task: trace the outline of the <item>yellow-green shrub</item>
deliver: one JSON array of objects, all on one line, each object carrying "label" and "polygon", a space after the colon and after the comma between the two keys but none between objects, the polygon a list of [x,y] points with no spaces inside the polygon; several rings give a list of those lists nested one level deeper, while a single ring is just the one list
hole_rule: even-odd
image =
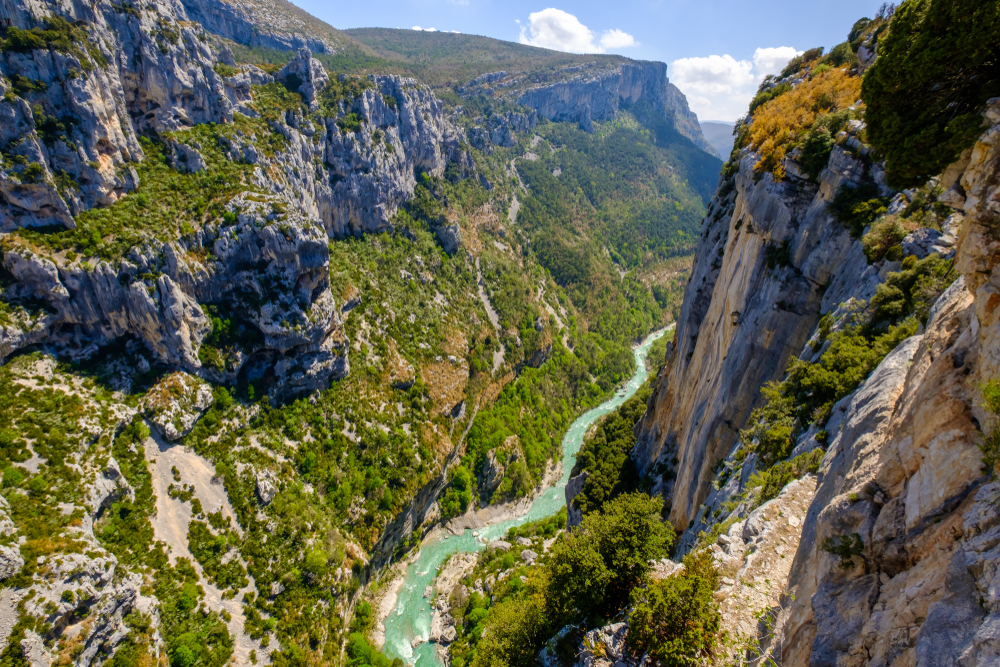
[{"label": "yellow-green shrub", "polygon": [[754,113],[749,135],[750,147],[761,155],[755,168],[758,173],[769,171],[779,180],[785,176],[783,160],[807,129],[812,127],[818,116],[847,108],[859,99],[861,80],[840,70],[831,70],[819,73],[790,91],[773,99],[762,106]]}]

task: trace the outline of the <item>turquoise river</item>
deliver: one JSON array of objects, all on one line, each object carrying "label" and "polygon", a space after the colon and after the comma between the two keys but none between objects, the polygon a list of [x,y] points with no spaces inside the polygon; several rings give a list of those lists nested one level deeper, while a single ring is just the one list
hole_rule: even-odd
[{"label": "turquoise river", "polygon": [[535,500],[526,514],[458,535],[445,531],[436,531],[422,543],[418,557],[408,565],[403,582],[399,589],[395,609],[384,619],[385,635],[384,651],[391,658],[400,657],[405,663],[419,667],[438,667],[442,664],[436,652],[435,644],[424,642],[412,647],[414,638],[419,637],[426,639],[429,635],[432,613],[429,601],[423,595],[426,587],[432,583],[440,566],[456,551],[470,552],[482,550],[489,541],[503,537],[511,527],[538,520],[557,513],[565,504],[565,487],[587,430],[598,420],[618,408],[642,386],[648,375],[646,358],[653,343],[670,329],[665,329],[652,333],[634,350],[636,369],[634,376],[607,401],[580,416],[569,428],[563,440],[563,475],[557,484],[544,490]]}]

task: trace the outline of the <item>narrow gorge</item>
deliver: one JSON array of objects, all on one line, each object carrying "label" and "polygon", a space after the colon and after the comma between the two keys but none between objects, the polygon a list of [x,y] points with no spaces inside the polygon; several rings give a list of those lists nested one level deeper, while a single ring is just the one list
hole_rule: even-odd
[{"label": "narrow gorge", "polygon": [[284,0],[114,2],[0,1],[0,665],[451,667],[677,667],[709,664],[820,667],[972,667],[1000,661],[1000,481],[1000,1],[910,0],[858,19],[833,48],[811,48],[757,75],[729,141],[726,123],[699,120],[684,67],[606,53],[621,31],[609,30],[580,54],[534,46],[540,38],[525,26],[519,43],[454,32],[373,28],[339,30]]}]

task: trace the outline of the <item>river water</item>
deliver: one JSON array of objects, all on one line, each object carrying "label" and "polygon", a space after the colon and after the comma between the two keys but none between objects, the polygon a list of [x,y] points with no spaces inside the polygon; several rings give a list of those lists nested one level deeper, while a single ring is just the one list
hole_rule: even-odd
[{"label": "river water", "polygon": [[612,398],[582,415],[571,425],[563,439],[563,475],[557,484],[544,490],[535,500],[525,515],[474,530],[466,530],[458,536],[440,530],[422,543],[418,558],[407,567],[404,580],[400,587],[395,608],[383,622],[385,629],[384,652],[391,658],[400,657],[405,663],[419,667],[440,667],[441,663],[433,643],[424,642],[412,649],[413,639],[418,636],[426,639],[429,635],[432,613],[429,600],[423,597],[424,590],[434,580],[438,568],[456,551],[471,552],[482,550],[489,541],[503,537],[511,527],[542,519],[558,512],[565,504],[565,488],[586,432],[594,422],[616,409],[636,393],[649,376],[646,361],[650,346],[668,330],[664,329],[653,333],[634,349],[636,372],[623,389],[619,389]]}]

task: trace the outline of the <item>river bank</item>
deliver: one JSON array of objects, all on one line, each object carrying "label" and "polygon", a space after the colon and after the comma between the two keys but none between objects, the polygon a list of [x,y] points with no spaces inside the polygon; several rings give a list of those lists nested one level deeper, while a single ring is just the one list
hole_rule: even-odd
[{"label": "river bank", "polygon": [[[443,665],[437,644],[425,641],[431,636],[431,627],[435,611],[425,594],[437,578],[439,569],[455,551],[472,552],[483,550],[490,541],[502,538],[511,527],[538,520],[556,513],[565,505],[565,488],[577,454],[586,434],[595,423],[631,398],[647,379],[649,373],[646,358],[653,343],[670,330],[672,326],[651,334],[633,350],[637,368],[631,379],[605,402],[581,415],[568,429],[562,441],[563,455],[559,466],[551,466],[558,471],[555,483],[543,488],[533,500],[523,500],[494,507],[482,508],[453,520],[444,527],[437,527],[424,538],[419,549],[402,567],[396,566],[394,579],[390,584],[395,600],[385,596],[378,606],[381,648],[391,658],[401,658],[405,663],[419,667],[439,667]],[[400,570],[404,573],[401,580],[398,574]]]}]

